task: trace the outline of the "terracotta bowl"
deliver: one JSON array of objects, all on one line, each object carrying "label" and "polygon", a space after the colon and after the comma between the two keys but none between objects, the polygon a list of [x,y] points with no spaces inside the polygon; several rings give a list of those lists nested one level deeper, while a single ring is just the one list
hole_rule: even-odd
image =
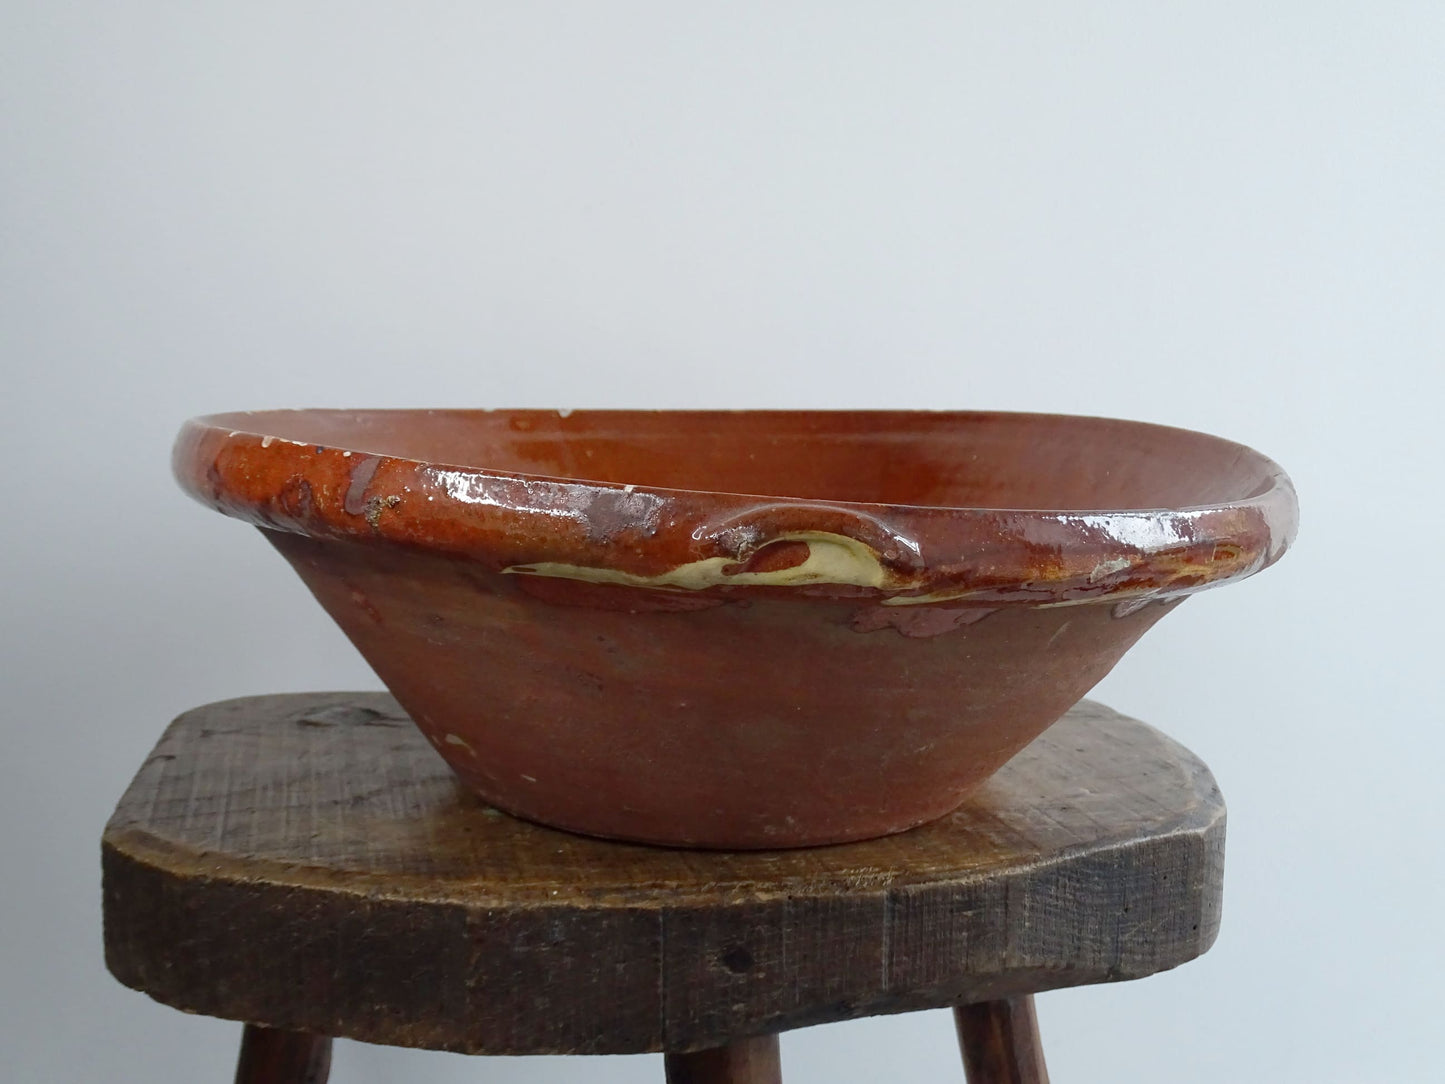
[{"label": "terracotta bowl", "polygon": [[183,488],[203,503],[262,528],[466,785],[488,802],[524,817],[594,835],[719,849],[817,845],[893,833],[944,815],[1096,684],[1143,633],[1188,594],[1250,575],[1278,558],[1295,533],[1296,499],[1288,478],[1272,461],[1238,444],[1174,428],[1095,418],[987,413],[394,411],[310,411],[221,414],[188,422],[175,444],[174,467]]}]

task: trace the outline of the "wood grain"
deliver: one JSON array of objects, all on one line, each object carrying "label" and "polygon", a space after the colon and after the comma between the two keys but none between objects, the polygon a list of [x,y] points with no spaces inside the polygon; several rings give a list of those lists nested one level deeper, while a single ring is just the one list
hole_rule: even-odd
[{"label": "wood grain", "polygon": [[1041,1047],[1033,996],[1016,997],[958,1006],[953,1010],[968,1084],[1050,1084]]},{"label": "wood grain", "polygon": [[791,851],[731,853],[681,851],[595,840],[529,824],[486,807],[465,791],[388,695],[365,692],[252,697],[196,709],[172,724],[121,801],[102,842],[107,965],[120,980],[180,1009],[285,1029],[473,1053],[685,1052],[831,1020],[1009,997],[1059,987],[1140,977],[1186,962],[1209,948],[1218,928],[1225,824],[1223,803],[1205,766],[1162,734],[1096,704],[1083,703],[1018,756],[952,816],[908,833],[860,844]]}]

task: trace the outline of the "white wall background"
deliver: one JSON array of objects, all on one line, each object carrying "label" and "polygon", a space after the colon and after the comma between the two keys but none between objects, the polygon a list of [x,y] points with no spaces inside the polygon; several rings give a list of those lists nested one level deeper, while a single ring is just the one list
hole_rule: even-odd
[{"label": "white wall background", "polygon": [[[0,871],[0,1077],[8,1081],[229,1081],[238,1026],[166,1010],[108,978],[100,953],[98,836],[111,807],[167,720],[198,702],[266,691],[376,685],[285,565],[250,531],[184,500],[168,477],[168,442],[185,416],[221,409],[307,405],[989,407],[1121,415],[1205,429],[1255,445],[1293,471],[1304,511],[1298,548],[1267,575],[1192,601],[1143,641],[1095,695],[1171,731],[1209,760],[1232,806],[1225,929],[1208,957],[1157,979],[1041,997],[1045,1041],[1056,1081],[1439,1081],[1442,859],[1440,623],[1445,297],[1445,7],[1438,3],[749,4],[589,3],[53,3],[0,2],[0,645]],[[791,1081],[961,1080],[946,1013],[813,1028],[784,1039]],[[335,1081],[659,1081],[658,1058],[488,1060],[338,1044]]]}]

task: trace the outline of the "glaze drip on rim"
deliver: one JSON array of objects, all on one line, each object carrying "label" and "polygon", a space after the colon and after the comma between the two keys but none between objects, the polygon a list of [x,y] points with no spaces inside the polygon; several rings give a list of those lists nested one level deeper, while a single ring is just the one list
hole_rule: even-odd
[{"label": "glaze drip on rim", "polygon": [[[315,411],[217,415],[189,422],[177,445],[176,467],[183,486],[201,501],[266,528],[324,537],[428,546],[477,560],[493,570],[663,590],[785,590],[803,595],[847,591],[878,595],[894,606],[956,601],[1056,604],[1102,597],[1171,597],[1247,576],[1279,558],[1295,532],[1295,497],[1278,465],[1241,445],[1185,430],[1107,419],[1025,414],[899,412]],[[762,549],[790,540],[805,546],[794,565],[761,571],[742,567]]]}]

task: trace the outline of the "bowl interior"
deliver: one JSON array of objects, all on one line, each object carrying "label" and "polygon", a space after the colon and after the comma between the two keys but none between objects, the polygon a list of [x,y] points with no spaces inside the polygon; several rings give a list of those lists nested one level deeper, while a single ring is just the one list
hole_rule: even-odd
[{"label": "bowl interior", "polygon": [[1274,464],[1241,445],[1191,431],[1113,419],[1027,414],[894,412],[484,411],[399,410],[361,411],[304,410],[222,415],[211,421],[278,438],[451,466],[649,487],[900,505],[1073,511],[1184,508],[1223,504],[1256,496],[1272,485]]}]

